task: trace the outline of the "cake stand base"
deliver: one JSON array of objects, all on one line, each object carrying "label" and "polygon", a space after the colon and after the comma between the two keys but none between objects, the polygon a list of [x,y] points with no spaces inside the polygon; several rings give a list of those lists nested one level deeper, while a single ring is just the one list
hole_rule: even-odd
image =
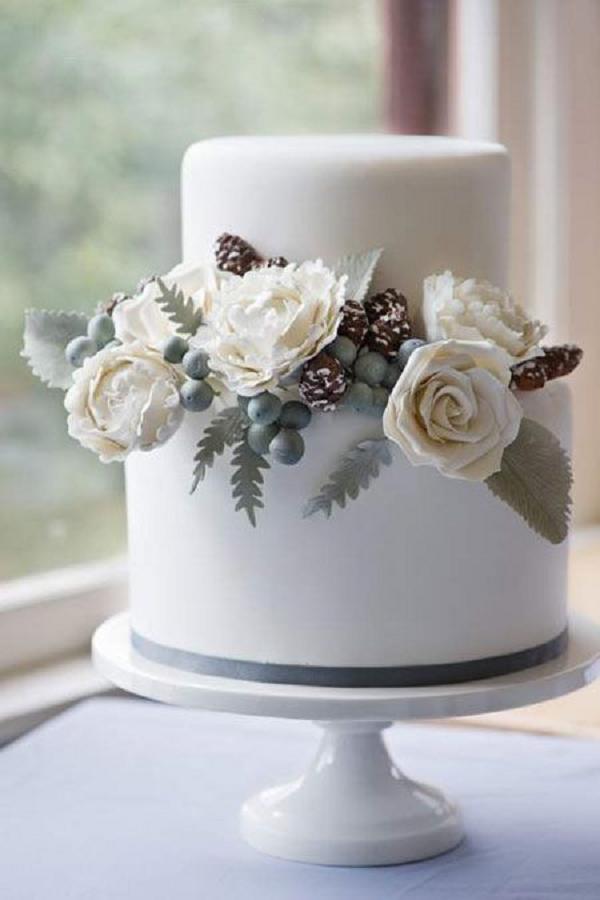
[{"label": "cake stand base", "polygon": [[292,782],[263,791],[246,802],[241,811],[241,831],[246,841],[256,849],[274,856],[316,864],[356,866],[376,866],[414,861],[438,855],[455,847],[463,838],[463,830],[457,810],[439,790],[411,780],[400,771],[389,755],[381,732],[393,723],[385,722],[320,722],[323,733],[318,751],[305,774]]},{"label": "cake stand base", "polygon": [[149,698],[177,705],[252,715],[314,720],[323,731],[320,748],[305,774],[293,782],[266,790],[244,803],[241,815],[242,834],[250,845],[269,854],[293,860],[330,865],[369,866],[416,861],[448,851],[460,842],[463,832],[459,814],[441,792],[406,778],[389,755],[381,732],[395,720],[472,715],[536,703],[578,689],[600,676],[600,627],[580,617],[571,618],[569,646],[563,655],[547,664],[509,675],[470,683],[419,688],[334,688],[268,684],[192,674],[144,659],[131,646],[128,614],[121,614],[105,622],[94,635],[93,656],[98,669],[118,687]]}]

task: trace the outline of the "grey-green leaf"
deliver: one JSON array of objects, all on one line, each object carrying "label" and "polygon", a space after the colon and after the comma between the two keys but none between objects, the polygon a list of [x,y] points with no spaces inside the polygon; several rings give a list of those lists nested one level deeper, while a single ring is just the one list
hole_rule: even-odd
[{"label": "grey-green leaf", "polygon": [[231,479],[233,499],[237,501],[235,509],[245,511],[252,526],[256,527],[256,510],[264,507],[262,490],[263,478],[262,470],[270,469],[270,465],[265,458],[256,454],[249,446],[244,435],[235,448],[232,460],[234,471]]},{"label": "grey-green leaf", "polygon": [[190,494],[195,491],[200,481],[204,480],[208,469],[212,467],[216,458],[224,453],[226,448],[232,446],[243,438],[248,421],[245,412],[238,406],[227,408],[214,417],[205,430],[202,437],[197,445],[197,449],[194,459],[195,464]]},{"label": "grey-green leaf", "polygon": [[65,348],[73,338],[86,334],[88,319],[86,315],[75,312],[66,312],[31,309],[25,312],[24,344],[21,356],[26,359],[34,374],[50,387],[66,389],[72,384],[73,367],[65,360]]},{"label": "grey-green leaf", "polygon": [[190,297],[186,297],[181,289],[174,285],[170,289],[161,278],[157,278],[156,283],[161,292],[156,301],[168,318],[176,324],[176,330],[179,334],[190,337],[195,335],[202,322],[202,312],[195,308],[194,302]]},{"label": "grey-green leaf", "polygon": [[346,256],[338,260],[333,267],[338,278],[345,274],[348,278],[345,297],[361,302],[365,299],[377,265],[383,251],[382,249],[374,249],[363,253]]},{"label": "grey-green leaf", "polygon": [[328,519],[331,515],[334,505],[344,508],[348,499],[356,499],[361,490],[366,490],[379,474],[382,465],[389,466],[393,461],[388,440],[384,438],[376,440],[366,440],[353,447],[343,458],[338,468],[331,474],[328,482],[323,486],[318,494],[306,503],[303,512],[305,518],[321,511]]},{"label": "grey-green leaf", "polygon": [[571,505],[572,470],[569,457],[553,433],[532,419],[523,418],[517,439],[504,450],[501,470],[486,480],[486,484],[493,494],[505,502],[522,517],[533,530],[553,544],[561,543],[568,533]]}]

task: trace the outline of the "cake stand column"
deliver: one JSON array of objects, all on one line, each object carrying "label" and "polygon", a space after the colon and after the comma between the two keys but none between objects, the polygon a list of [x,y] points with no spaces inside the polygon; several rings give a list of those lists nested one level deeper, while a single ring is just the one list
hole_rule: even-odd
[{"label": "cake stand column", "polygon": [[310,863],[353,866],[380,865],[409,862],[437,855],[455,847],[464,835],[458,811],[438,790],[411,780],[404,775],[390,757],[382,733],[392,722],[316,722],[323,732],[317,754],[304,774],[292,782],[265,790],[248,800],[242,808],[241,819],[242,836],[256,849],[275,856]]}]

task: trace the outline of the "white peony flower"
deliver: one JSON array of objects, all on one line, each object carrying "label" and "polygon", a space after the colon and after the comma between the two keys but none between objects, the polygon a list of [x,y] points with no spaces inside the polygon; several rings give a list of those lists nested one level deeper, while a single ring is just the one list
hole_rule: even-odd
[{"label": "white peony flower", "polygon": [[[117,338],[124,344],[139,341],[149,347],[160,349],[166,340],[175,333],[176,325],[165,314],[156,301],[161,292],[155,279],[150,279],[141,291],[132,297],[128,297],[116,305],[113,312],[113,318]],[[214,297],[222,283],[230,277],[225,273],[220,273],[212,263],[181,263],[161,278],[168,289],[176,285],[188,297],[192,298],[197,309],[201,309],[206,316],[210,314]]]},{"label": "white peony flower", "polygon": [[514,362],[536,355],[538,345],[548,330],[538,321],[528,319],[524,312],[509,295],[485,281],[457,278],[448,271],[442,274],[429,276],[424,282],[423,315],[427,339],[431,341],[454,339],[477,341],[484,340],[491,341],[506,351]]},{"label": "white peony flower", "polygon": [[65,406],[69,414],[67,422],[69,434],[87,448],[97,453],[102,462],[123,460],[132,450],[150,450],[168,440],[179,426],[183,417],[179,396],[181,377],[175,367],[166,362],[159,352],[137,343],[105,348],[86,360],[81,368],[75,370],[72,385],[65,396]]},{"label": "white peony flower", "polygon": [[487,342],[449,341],[427,344],[413,352],[390,396],[383,418],[385,435],[400,446],[413,465],[433,465],[445,476],[482,481],[500,469],[504,448],[514,441],[518,433],[523,411],[510,388],[510,358],[505,351]]},{"label": "white peony flower", "polygon": [[222,378],[229,390],[245,396],[252,396],[277,385],[280,379],[290,375],[304,362],[315,355],[336,336],[345,296],[346,277],[339,278],[319,260],[279,267],[264,267],[248,272],[242,277],[234,276],[222,284],[220,292],[214,299],[209,328],[198,337],[209,353],[211,368]]}]

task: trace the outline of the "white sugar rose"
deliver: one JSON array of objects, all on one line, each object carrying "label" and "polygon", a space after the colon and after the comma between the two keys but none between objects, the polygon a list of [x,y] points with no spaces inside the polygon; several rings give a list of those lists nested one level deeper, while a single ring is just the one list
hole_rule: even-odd
[{"label": "white sugar rose", "polygon": [[[138,340],[149,347],[160,349],[166,340],[174,334],[176,329],[175,323],[168,318],[156,301],[161,292],[156,280],[151,278],[144,286],[141,291],[117,304],[113,312],[116,337],[125,344]],[[168,289],[176,285],[186,296],[192,298],[196,309],[201,309],[205,315],[210,315],[214,296],[217,292],[221,283],[229,277],[219,272],[212,263],[181,263],[163,276],[162,280]]]},{"label": "white sugar rose", "polygon": [[164,360],[159,352],[138,343],[105,348],[86,360],[81,368],[75,370],[72,385],[65,396],[65,406],[68,412],[68,433],[87,448],[97,453],[102,462],[121,461],[133,450],[150,450],[168,440],[178,428],[184,415],[179,396],[181,378],[176,369]]},{"label": "white sugar rose", "polygon": [[479,281],[473,278],[463,279],[457,278],[448,271],[442,274],[429,276],[424,282],[423,315],[427,339],[431,341],[454,339],[477,341],[484,340],[491,341],[506,351],[514,362],[536,355],[538,346],[548,329],[538,321],[528,319],[524,312],[509,295],[485,281]]},{"label": "white sugar rose", "polygon": [[345,296],[346,276],[339,278],[320,261],[309,261],[299,265],[291,264],[285,267],[265,267],[248,272],[242,277],[235,277],[224,283],[214,301],[209,328],[200,337],[209,353],[211,367],[224,381],[228,389],[240,395],[251,396],[277,385],[280,379],[290,374],[308,359],[314,356],[336,336]]},{"label": "white sugar rose", "polygon": [[400,446],[412,464],[433,466],[446,476],[471,480],[482,481],[500,469],[504,448],[514,441],[518,433],[523,411],[510,388],[510,358],[505,351],[487,342],[449,341],[427,344],[413,353],[391,393],[383,418],[385,435]]}]

